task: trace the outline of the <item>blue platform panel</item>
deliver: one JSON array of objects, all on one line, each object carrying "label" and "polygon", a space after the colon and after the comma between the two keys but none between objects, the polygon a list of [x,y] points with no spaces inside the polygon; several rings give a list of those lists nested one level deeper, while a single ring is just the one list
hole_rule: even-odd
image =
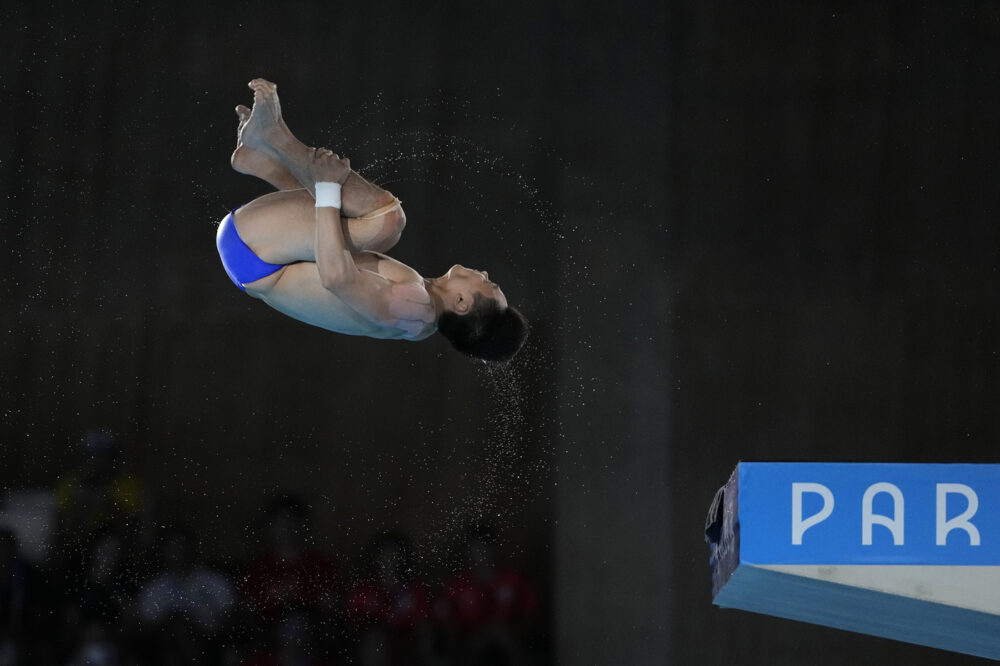
[{"label": "blue platform panel", "polygon": [[1000,659],[1000,509],[1000,465],[825,463],[740,463],[727,483],[715,496],[705,527],[710,545],[714,603],[722,607],[742,609],[971,654]]}]

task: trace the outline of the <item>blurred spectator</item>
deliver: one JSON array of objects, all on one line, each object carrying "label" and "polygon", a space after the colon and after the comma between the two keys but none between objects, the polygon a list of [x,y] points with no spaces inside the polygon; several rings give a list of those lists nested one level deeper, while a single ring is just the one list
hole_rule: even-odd
[{"label": "blurred spectator", "polygon": [[194,550],[195,546],[191,534],[184,528],[173,526],[166,529],[163,536],[161,567],[142,588],[138,596],[138,617],[144,623],[163,626],[169,624],[176,625],[178,616],[190,621],[193,627],[205,634],[213,634],[226,619],[235,602],[234,587],[223,574],[198,562]]},{"label": "blurred spectator", "polygon": [[431,660],[433,649],[433,638],[430,625],[431,607],[430,587],[415,576],[412,547],[404,535],[389,531],[375,536],[366,546],[363,556],[364,571],[347,596],[347,616],[354,628],[360,631],[362,657],[376,663],[386,655],[390,664],[425,663]]},{"label": "blurred spectator", "polygon": [[57,508],[54,491],[35,488],[31,489],[5,488],[6,492],[0,494],[0,527],[7,527],[18,536],[18,550],[23,559],[39,566],[47,564],[52,555],[52,549],[56,535]]},{"label": "blurred spectator", "polygon": [[276,619],[290,610],[305,609],[328,613],[336,609],[338,602],[338,572],[333,560],[313,545],[308,510],[302,502],[293,497],[283,495],[272,498],[266,505],[263,524],[264,540],[262,551],[250,562],[241,585],[241,590],[253,608],[266,619]]},{"label": "blurred spectator", "polygon": [[97,620],[91,620],[84,623],[77,642],[66,666],[118,666],[124,663],[120,648],[113,638],[113,633],[105,623]]},{"label": "blurred spectator", "polygon": [[32,647],[36,639],[44,635],[45,631],[43,611],[48,604],[46,589],[38,571],[21,557],[16,535],[8,528],[0,528],[0,659],[3,664],[22,663],[33,660]]},{"label": "blurred spectator", "polygon": [[88,549],[82,570],[82,579],[79,585],[79,607],[84,620],[103,620],[117,627],[134,618],[134,598],[138,588],[138,582],[134,568],[133,551],[131,543],[120,529],[112,524],[99,530]]},{"label": "blurred spectator", "polygon": [[120,529],[112,524],[98,530],[79,562],[72,560],[66,562],[62,573],[62,594],[57,607],[57,623],[48,641],[60,660],[70,662],[80,659],[85,649],[99,651],[104,643],[115,644],[135,628],[134,597],[137,587],[136,577],[131,568],[131,549]]},{"label": "blurred spectator", "polygon": [[78,467],[60,478],[55,489],[58,517],[58,543],[60,554],[64,557],[90,543],[98,529],[109,524],[115,524],[124,529],[133,527],[145,509],[139,481],[125,470],[121,458],[121,452],[114,438],[106,431],[89,431],[81,439],[76,450],[80,460]]},{"label": "blurred spectator", "polygon": [[450,651],[456,652],[463,663],[521,663],[522,649],[530,636],[538,611],[537,591],[521,572],[511,565],[498,565],[497,549],[492,528],[477,524],[467,531],[464,547],[464,569],[446,580],[441,594],[435,604],[435,615],[445,632]]},{"label": "blurred spectator", "polygon": [[241,662],[240,666],[327,666],[328,662],[318,655],[319,648],[315,630],[315,621],[313,615],[303,610],[296,610],[288,613],[282,618],[271,623],[272,632],[267,646],[253,654]]}]

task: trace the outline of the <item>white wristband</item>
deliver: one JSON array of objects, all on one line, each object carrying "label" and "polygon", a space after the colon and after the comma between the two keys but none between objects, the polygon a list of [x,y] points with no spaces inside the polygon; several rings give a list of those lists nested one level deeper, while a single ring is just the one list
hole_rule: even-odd
[{"label": "white wristband", "polygon": [[333,182],[315,182],[315,205],[317,208],[322,207],[333,207],[339,209],[341,208],[341,191],[342,187],[339,183]]}]

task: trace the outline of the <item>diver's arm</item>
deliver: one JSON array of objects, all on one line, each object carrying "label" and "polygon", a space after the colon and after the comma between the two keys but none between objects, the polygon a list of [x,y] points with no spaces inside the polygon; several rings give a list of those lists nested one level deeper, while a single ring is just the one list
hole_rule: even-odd
[{"label": "diver's arm", "polygon": [[358,269],[344,239],[340,209],[333,207],[316,207],[315,257],[322,285],[327,289],[335,292],[349,282],[358,277]]},{"label": "diver's arm", "polygon": [[344,236],[339,199],[339,181],[346,180],[350,173],[349,163],[327,149],[316,149],[309,169],[320,190],[324,187],[319,183],[333,183],[336,191],[336,202],[328,201],[322,196],[318,196],[315,211],[316,224],[314,249],[317,266],[322,284],[326,289],[334,291],[358,277],[358,270]]}]

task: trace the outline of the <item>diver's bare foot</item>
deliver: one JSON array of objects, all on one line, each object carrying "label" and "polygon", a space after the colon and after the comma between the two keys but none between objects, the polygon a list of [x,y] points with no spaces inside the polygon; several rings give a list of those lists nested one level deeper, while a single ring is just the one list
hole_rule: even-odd
[{"label": "diver's bare foot", "polygon": [[274,159],[262,152],[246,146],[242,139],[243,131],[251,115],[251,110],[243,105],[239,105],[234,109],[239,119],[237,134],[237,145],[231,157],[231,165],[235,171],[244,174],[263,178],[281,166]]},{"label": "diver's bare foot", "polygon": [[282,120],[280,104],[274,83],[259,78],[251,81],[248,85],[254,92],[254,105],[246,122],[242,124],[239,138],[245,146],[254,149],[264,149],[273,142],[280,140],[283,131],[288,132]]}]

